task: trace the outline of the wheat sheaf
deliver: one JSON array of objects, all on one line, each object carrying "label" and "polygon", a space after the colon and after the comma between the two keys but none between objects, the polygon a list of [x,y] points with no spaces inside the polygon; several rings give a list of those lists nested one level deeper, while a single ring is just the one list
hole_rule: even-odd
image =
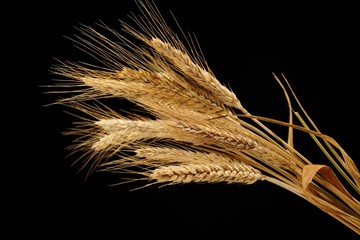
[{"label": "wheat sheaf", "polygon": [[[354,231],[360,233],[360,203],[343,185],[337,177],[336,172],[342,175],[355,194],[360,194],[360,175],[355,163],[334,139],[321,133],[301,105],[284,75],[272,74],[282,88],[289,105],[289,121],[285,122],[258,116],[251,115],[243,106],[235,94],[221,83],[211,71],[204,58],[199,52],[195,40],[187,35],[188,45],[184,45],[175,32],[168,26],[153,2],[138,0],[140,15],[132,15],[133,25],[121,21],[123,33],[115,31],[103,23],[98,24],[110,37],[92,27],[81,25],[78,29],[80,34],[70,38],[77,46],[98,61],[99,65],[58,60],[51,68],[51,73],[56,75],[54,87],[66,89],[55,93],[74,93],[70,96],[60,98],[56,103],[78,110],[84,114],[67,134],[77,136],[69,149],[73,152],[81,152],[82,167],[90,173],[96,170],[136,174],[135,180],[145,182],[144,187],[154,184],[167,185],[195,182],[208,183],[218,182],[248,184],[252,184],[258,181],[267,181],[288,190],[314,205]],[[296,150],[293,145],[293,131],[300,131],[309,134],[329,161],[329,166],[313,163]],[[125,99],[142,110],[135,113],[115,110],[102,102],[105,99]],[[288,139],[284,140],[264,125],[265,121],[288,128]],[[301,124],[295,125],[292,118],[298,119]]]}]

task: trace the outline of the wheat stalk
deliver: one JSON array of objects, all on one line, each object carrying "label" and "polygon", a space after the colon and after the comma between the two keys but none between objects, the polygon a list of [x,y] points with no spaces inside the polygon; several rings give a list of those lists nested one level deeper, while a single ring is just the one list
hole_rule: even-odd
[{"label": "wheat stalk", "polygon": [[[251,184],[259,180],[264,180],[286,189],[314,205],[354,231],[360,234],[360,205],[358,200],[347,191],[330,166],[313,163],[293,147],[293,131],[297,130],[309,134],[334,167],[346,180],[356,193],[360,193],[360,175],[355,163],[334,139],[321,133],[303,108],[284,75],[281,80],[274,74],[275,78],[282,88],[290,107],[288,123],[259,116],[253,116],[243,107],[234,93],[223,85],[212,72],[194,46],[189,52],[177,36],[167,25],[155,5],[146,1],[137,1],[142,12],[142,16],[133,16],[135,27],[123,22],[123,31],[144,45],[134,43],[123,35],[102,24],[102,27],[116,37],[116,42],[93,28],[85,26],[79,28],[81,36],[75,36],[72,40],[83,50],[93,56],[99,61],[99,65],[67,62],[60,62],[52,67],[52,73],[63,78],[56,86],[65,90],[53,92],[58,94],[73,92],[72,96],[59,99],[58,103],[80,111],[80,122],[66,133],[78,136],[69,150],[76,152],[84,152],[81,158],[85,160],[83,167],[91,172],[97,169],[107,171],[139,174],[133,179],[150,181],[145,187],[157,183],[171,184],[195,182],[219,182]],[[126,99],[142,109],[143,113],[121,113],[103,104],[102,99]],[[264,120],[289,128],[288,140],[283,140],[263,124]],[[302,114],[295,111],[291,100],[295,100]],[[293,111],[301,124],[297,125],[293,123]],[[250,124],[246,119],[252,119],[254,124]],[[236,114],[240,110],[243,114]]]}]

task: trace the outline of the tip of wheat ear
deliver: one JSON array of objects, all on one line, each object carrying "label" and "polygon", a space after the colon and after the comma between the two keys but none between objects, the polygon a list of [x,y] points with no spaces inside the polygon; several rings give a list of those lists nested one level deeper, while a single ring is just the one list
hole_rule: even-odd
[{"label": "tip of wheat ear", "polygon": [[264,180],[265,176],[258,170],[246,164],[238,163],[210,164],[187,164],[183,165],[163,166],[158,168],[154,170],[149,174],[149,178],[158,182],[169,182],[173,184],[181,183],[200,182],[207,182],[211,183],[220,182],[234,183],[247,184],[251,184],[259,180]]}]

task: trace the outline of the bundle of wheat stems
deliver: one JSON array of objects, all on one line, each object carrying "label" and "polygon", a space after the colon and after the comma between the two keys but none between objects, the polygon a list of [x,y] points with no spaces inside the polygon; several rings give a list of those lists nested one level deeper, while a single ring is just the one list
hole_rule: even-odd
[{"label": "bundle of wheat stems", "polygon": [[[348,192],[335,173],[334,169],[345,178],[355,194],[360,194],[360,177],[358,169],[353,161],[334,139],[321,133],[301,105],[284,75],[273,75],[283,89],[289,105],[289,122],[283,122],[273,119],[251,115],[242,105],[234,93],[219,82],[207,65],[193,37],[187,36],[188,45],[183,44],[178,36],[169,28],[154,3],[143,1],[136,1],[141,11],[140,15],[132,15],[133,26],[122,21],[123,33],[115,31],[103,23],[99,24],[103,30],[108,31],[115,39],[108,37],[91,27],[82,25],[78,29],[80,34],[72,38],[78,47],[99,61],[98,65],[65,61],[59,61],[50,69],[57,77],[55,86],[67,88],[63,92],[74,92],[72,96],[59,99],[56,103],[63,104],[86,114],[66,133],[78,136],[70,147],[73,152],[82,152],[82,167],[90,172],[97,170],[134,174],[134,180],[147,180],[142,187],[157,184],[163,185],[196,182],[221,182],[247,184],[252,184],[259,180],[267,181],[283,188],[310,202],[354,231],[360,234],[360,205],[358,200]],[[293,131],[299,131],[308,133],[326,156],[332,166],[314,164],[293,147]],[[126,99],[143,110],[136,113],[115,111],[100,101],[106,98],[117,98]],[[288,140],[283,140],[263,124],[265,120],[288,128]],[[301,112],[295,111],[292,105],[294,101]],[[295,116],[301,124],[296,125],[292,120]]]}]

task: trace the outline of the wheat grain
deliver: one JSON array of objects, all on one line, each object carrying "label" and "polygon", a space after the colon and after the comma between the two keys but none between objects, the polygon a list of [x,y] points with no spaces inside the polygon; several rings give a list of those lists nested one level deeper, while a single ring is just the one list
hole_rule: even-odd
[{"label": "wheat grain", "polygon": [[150,172],[148,176],[150,180],[155,180],[158,182],[185,183],[194,182],[207,182],[212,183],[219,182],[236,183],[247,184],[251,184],[259,180],[263,180],[264,176],[259,171],[252,167],[248,165],[239,163],[217,163],[215,164],[209,163],[205,164],[186,164],[182,165],[162,166]]}]

